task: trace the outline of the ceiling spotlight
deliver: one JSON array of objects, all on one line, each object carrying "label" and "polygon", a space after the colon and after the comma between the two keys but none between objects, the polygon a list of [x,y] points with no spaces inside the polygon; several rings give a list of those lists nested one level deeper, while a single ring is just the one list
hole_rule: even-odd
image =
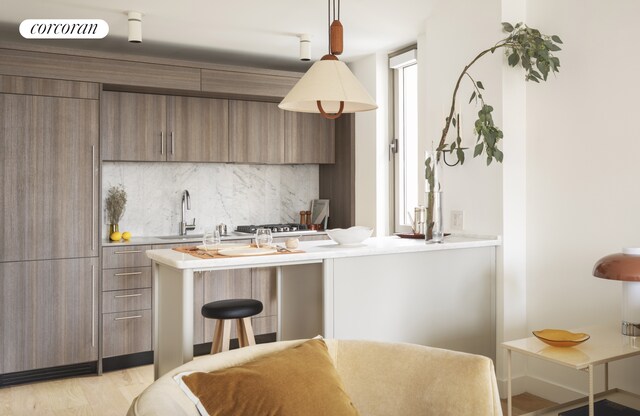
[{"label": "ceiling spotlight", "polygon": [[128,41],[132,43],[142,43],[142,13],[134,11],[128,11]]},{"label": "ceiling spotlight", "polygon": [[299,36],[300,38],[300,60],[303,61],[310,61],[311,56],[311,52],[310,35],[308,34],[303,34]]}]

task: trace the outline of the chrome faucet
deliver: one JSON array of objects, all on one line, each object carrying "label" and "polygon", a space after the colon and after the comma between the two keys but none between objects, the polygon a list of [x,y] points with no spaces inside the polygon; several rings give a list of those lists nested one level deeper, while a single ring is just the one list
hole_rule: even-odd
[{"label": "chrome faucet", "polygon": [[194,217],[192,224],[187,224],[185,220],[186,210],[191,210],[191,204],[190,195],[188,190],[184,190],[182,194],[181,206],[182,210],[182,215],[180,225],[180,235],[186,235],[187,231],[194,230],[196,226],[196,221]]}]

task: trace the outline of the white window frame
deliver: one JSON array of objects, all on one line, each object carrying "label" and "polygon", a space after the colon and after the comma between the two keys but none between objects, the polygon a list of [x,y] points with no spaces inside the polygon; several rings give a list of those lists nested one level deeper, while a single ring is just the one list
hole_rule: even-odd
[{"label": "white window frame", "polygon": [[[394,166],[394,211],[393,220],[395,232],[411,232],[411,221],[406,212],[413,212],[415,206],[406,206],[407,204],[405,195],[410,192],[417,193],[417,187],[407,185],[406,174],[406,166],[407,160],[417,164],[417,159],[413,152],[417,152],[417,137],[415,143],[415,149],[407,149],[405,135],[406,129],[404,86],[404,72],[406,68],[418,65],[416,47],[389,58],[389,66],[393,71],[394,109],[394,133],[395,143]],[[415,201],[416,206],[419,200],[419,196]],[[417,124],[414,128],[417,135]]]}]

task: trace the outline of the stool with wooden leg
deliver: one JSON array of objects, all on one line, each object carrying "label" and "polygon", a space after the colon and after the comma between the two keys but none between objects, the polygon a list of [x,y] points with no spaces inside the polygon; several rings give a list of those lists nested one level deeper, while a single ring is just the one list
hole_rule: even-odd
[{"label": "stool with wooden leg", "polygon": [[237,323],[237,334],[240,347],[255,345],[255,339],[251,324],[251,317],[260,313],[263,309],[263,305],[260,301],[252,299],[229,299],[207,303],[203,306],[201,312],[204,317],[217,320],[214,332],[211,354],[229,350],[231,326],[230,320],[236,319]]}]

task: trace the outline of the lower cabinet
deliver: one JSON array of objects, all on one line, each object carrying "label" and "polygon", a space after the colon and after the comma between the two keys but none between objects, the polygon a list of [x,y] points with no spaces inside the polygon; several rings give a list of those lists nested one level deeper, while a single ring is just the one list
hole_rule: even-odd
[{"label": "lower cabinet", "polygon": [[98,357],[98,289],[99,257],[71,259],[0,263],[0,357],[0,373],[8,373],[96,361]]},{"label": "lower cabinet", "polygon": [[137,352],[152,351],[152,313],[151,309],[128,312],[108,313],[102,314],[103,336],[103,355],[106,357],[124,355]]},{"label": "lower cabinet", "polygon": [[[151,249],[169,249],[185,245],[176,243],[148,246],[136,245],[103,247],[102,296],[102,357],[107,358],[149,351],[153,349],[152,341],[153,337],[153,280],[151,262],[146,256],[145,251]],[[253,268],[202,272],[194,273],[194,345],[212,342],[215,324],[213,320],[202,318],[201,307],[206,303],[218,300],[237,298],[253,298],[261,301],[265,307],[261,313],[252,318],[252,324],[255,335],[271,334],[277,331],[278,312],[277,297],[277,268]],[[329,237],[322,235],[301,236],[301,240],[324,239]],[[236,326],[232,325],[231,338],[236,338]],[[280,238],[273,241],[281,244],[286,239]],[[236,241],[242,243],[250,243],[249,239]]]},{"label": "lower cabinet", "polygon": [[102,293],[102,357],[106,358],[148,351],[152,351],[152,281],[151,262],[145,253],[151,246],[116,246],[103,248]]},{"label": "lower cabinet", "polygon": [[[246,298],[257,299],[263,303],[264,308],[261,313],[252,318],[252,324],[254,335],[259,335],[277,332],[277,307],[276,268],[254,268],[250,269],[238,269],[196,273],[201,276],[195,282],[197,286],[194,289],[196,300],[195,305],[200,305],[194,308],[194,340],[196,344],[212,342],[215,325],[215,320],[203,318],[200,310],[203,304],[223,299]],[[237,338],[237,329],[235,323],[231,327],[231,338]],[[198,334],[202,334],[202,338],[198,338]]]}]

